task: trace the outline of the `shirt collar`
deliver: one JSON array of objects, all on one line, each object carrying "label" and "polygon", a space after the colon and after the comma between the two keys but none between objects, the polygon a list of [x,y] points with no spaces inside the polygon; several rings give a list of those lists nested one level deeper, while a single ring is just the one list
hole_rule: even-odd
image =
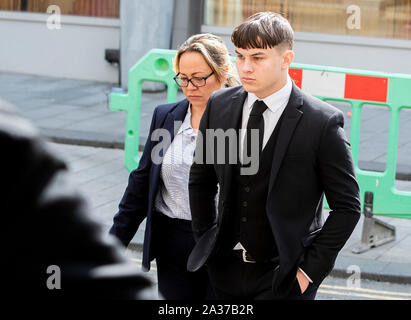
[{"label": "shirt collar", "polygon": [[[287,75],[287,81],[286,83],[281,89],[267,97],[263,99],[262,99],[269,109],[273,112],[275,112],[279,110],[284,103],[284,102],[288,102],[292,89],[292,81],[289,75]],[[248,92],[248,106],[251,112],[251,109],[255,101],[259,99],[254,93],[253,93]]]},{"label": "shirt collar", "polygon": [[177,133],[178,134],[179,134],[183,132],[188,134],[189,135],[190,135],[195,132],[192,127],[191,124],[191,104],[189,104],[186,115]]}]

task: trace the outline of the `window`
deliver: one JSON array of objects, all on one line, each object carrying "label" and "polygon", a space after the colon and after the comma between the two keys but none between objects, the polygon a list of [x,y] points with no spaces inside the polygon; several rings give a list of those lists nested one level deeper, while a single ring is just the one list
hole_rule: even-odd
[{"label": "window", "polygon": [[[204,21],[205,25],[213,25],[231,27],[239,24],[252,14],[261,11],[271,11],[281,13],[289,20],[295,31],[314,32],[351,35],[407,39],[411,39],[411,0],[326,0],[322,1],[310,0],[205,0]],[[347,12],[347,8],[354,4],[359,10],[360,19],[356,23],[357,28],[347,27],[347,20],[354,15],[353,11]]]},{"label": "window", "polygon": [[62,14],[100,17],[119,18],[119,4],[120,0],[0,0],[0,10],[20,11],[29,12],[46,13],[48,6],[55,5],[59,6]]}]

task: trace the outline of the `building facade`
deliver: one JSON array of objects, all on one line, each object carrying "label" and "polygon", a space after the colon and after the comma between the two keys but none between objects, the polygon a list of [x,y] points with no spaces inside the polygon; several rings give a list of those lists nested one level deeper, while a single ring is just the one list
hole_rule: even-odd
[{"label": "building facade", "polygon": [[[200,32],[211,32],[221,36],[232,54],[234,50],[230,38],[233,28],[253,13],[260,11],[272,11],[282,13],[291,23],[295,31],[295,62],[301,63],[411,74],[411,0],[213,0],[5,0],[0,2],[0,35],[2,42],[0,53],[0,71],[13,72],[120,83],[127,88],[127,70],[151,48],[176,48],[190,35]],[[119,53],[115,59],[108,58],[108,51]]]},{"label": "building facade", "polygon": [[204,0],[204,8],[203,23],[201,27],[202,32],[211,32],[220,35],[225,41],[232,51],[230,36],[234,26],[238,24],[252,14],[259,11],[271,11],[282,13],[290,22],[295,32],[295,62],[309,64],[322,65],[398,73],[411,73],[411,0],[317,0]]}]

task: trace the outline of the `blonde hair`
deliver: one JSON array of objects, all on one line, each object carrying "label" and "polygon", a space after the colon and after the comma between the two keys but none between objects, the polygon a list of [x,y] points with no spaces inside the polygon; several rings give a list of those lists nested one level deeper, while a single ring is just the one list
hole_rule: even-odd
[{"label": "blonde hair", "polygon": [[214,73],[220,83],[221,83],[225,76],[227,79],[225,85],[229,87],[235,86],[239,84],[239,82],[234,75],[232,61],[225,45],[221,38],[212,34],[207,33],[203,34],[193,35],[182,44],[176,54],[174,61],[174,71],[179,74],[179,63],[182,55],[187,52],[197,52],[202,55]]}]

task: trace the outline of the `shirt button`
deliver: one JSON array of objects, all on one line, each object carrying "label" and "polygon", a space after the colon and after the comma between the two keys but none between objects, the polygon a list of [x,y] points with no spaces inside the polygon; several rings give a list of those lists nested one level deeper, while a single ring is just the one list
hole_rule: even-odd
[{"label": "shirt button", "polygon": [[249,186],[245,186],[244,189],[244,191],[248,193],[249,191],[250,193],[250,187]]},{"label": "shirt button", "polygon": [[248,205],[247,201],[243,201],[242,205],[243,207],[247,207]]},{"label": "shirt button", "polygon": [[245,217],[241,217],[241,222],[247,222],[247,218]]}]

